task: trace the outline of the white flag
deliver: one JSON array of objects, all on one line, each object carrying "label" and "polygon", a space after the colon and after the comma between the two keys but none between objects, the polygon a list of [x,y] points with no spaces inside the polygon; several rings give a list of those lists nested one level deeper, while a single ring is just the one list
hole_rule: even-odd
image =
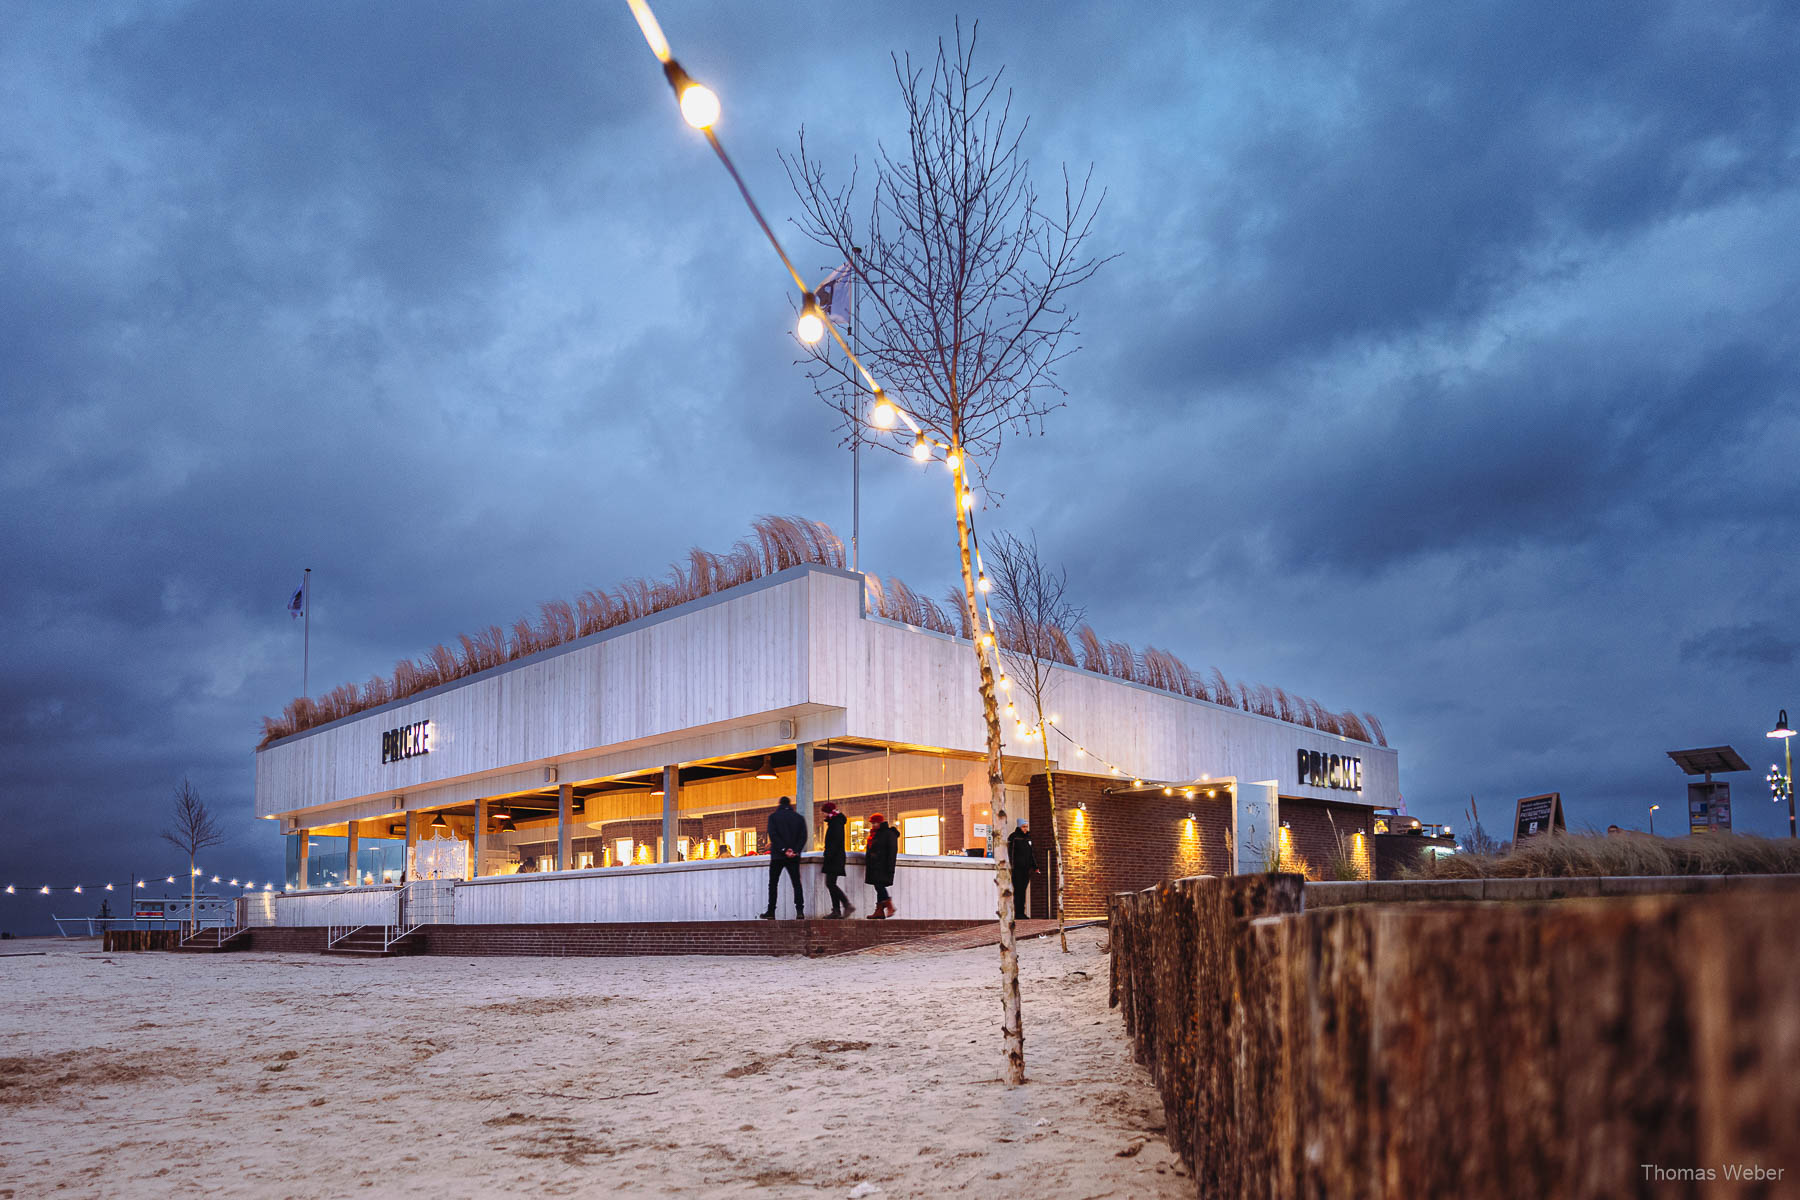
[{"label": "white flag", "polygon": [[834,324],[845,330],[850,328],[853,275],[851,265],[847,262],[836,270],[816,289],[815,296],[819,307]]}]

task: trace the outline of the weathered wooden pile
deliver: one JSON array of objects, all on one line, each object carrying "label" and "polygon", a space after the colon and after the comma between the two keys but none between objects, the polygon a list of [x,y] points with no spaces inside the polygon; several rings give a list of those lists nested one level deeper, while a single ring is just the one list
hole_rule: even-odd
[{"label": "weathered wooden pile", "polygon": [[102,935],[102,948],[104,952],[118,952],[174,949],[179,945],[180,933],[174,930],[105,929]]},{"label": "weathered wooden pile", "polygon": [[[1112,900],[1112,1000],[1163,1095],[1169,1137],[1206,1197],[1462,1197],[1791,1194],[1800,1177],[1800,969],[1792,931],[1800,927],[1800,889],[1541,903],[1360,904],[1304,913],[1298,876],[1190,878]],[[1712,1170],[1710,1182],[1654,1175],[1648,1168]],[[1731,1179],[1732,1166],[1785,1171],[1781,1178]]]}]

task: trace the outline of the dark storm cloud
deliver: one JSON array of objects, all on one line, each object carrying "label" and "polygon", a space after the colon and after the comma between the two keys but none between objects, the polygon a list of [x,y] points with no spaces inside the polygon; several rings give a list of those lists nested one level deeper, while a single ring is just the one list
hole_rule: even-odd
[{"label": "dark storm cloud", "polygon": [[[1416,806],[1564,787],[1601,826],[1671,787],[1662,748],[1754,736],[1779,708],[1800,584],[1784,537],[1800,437],[1797,21],[1790,5],[1495,5],[1132,10],[1002,7],[979,14],[987,62],[1008,64],[1040,184],[1064,160],[1110,190],[1096,248],[1122,255],[1079,297],[1083,350],[1063,371],[1070,406],[999,459],[986,526],[1035,527],[1104,632],[1385,716]],[[232,819],[234,873],[271,873],[276,840],[246,818],[255,727],[298,688],[299,629],[280,612],[304,565],[318,568],[311,681],[317,691],[580,589],[662,569],[691,543],[726,548],[759,511],[806,512],[849,532],[848,467],[831,420],[795,365],[783,275],[702,142],[684,129],[623,5],[17,5],[0,21],[0,482],[0,618],[7,631],[0,683],[1,815],[21,834],[0,851],[0,874],[132,868],[185,773]],[[834,14],[695,4],[660,14],[687,65],[726,96],[725,141],[806,272],[831,268],[795,235],[776,150],[800,127],[837,162],[900,141],[889,52],[925,53],[958,13],[948,6]],[[863,564],[937,595],[950,578],[941,530],[917,517],[942,474],[874,454],[864,459]]]}]

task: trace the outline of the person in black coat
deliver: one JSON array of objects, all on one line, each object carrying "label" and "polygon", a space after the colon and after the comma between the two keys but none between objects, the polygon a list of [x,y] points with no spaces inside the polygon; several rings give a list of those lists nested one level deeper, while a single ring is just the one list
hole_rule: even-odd
[{"label": "person in black coat", "polygon": [[822,867],[825,884],[832,898],[832,910],[826,919],[840,919],[854,915],[855,907],[841,889],[837,881],[847,873],[846,860],[846,833],[847,817],[829,800],[822,805],[825,822]]},{"label": "person in black coat", "polygon": [[768,888],[768,908],[759,918],[767,920],[776,920],[776,908],[780,875],[785,871],[791,880],[797,919],[804,917],[804,901],[799,868],[807,837],[806,822],[794,808],[791,797],[783,796],[767,822],[767,834],[770,845],[770,862]]},{"label": "person in black coat", "polygon": [[899,842],[899,831],[886,822],[882,814],[874,812],[869,819],[871,827],[865,854],[865,878],[867,883],[875,889],[877,904],[869,919],[883,919],[895,915],[897,910],[889,894],[895,876]]},{"label": "person in black coat", "polygon": [[1009,861],[1014,898],[1014,919],[1026,919],[1026,896],[1031,877],[1038,869],[1033,845],[1030,838],[1027,820],[1022,819],[1007,840]]}]

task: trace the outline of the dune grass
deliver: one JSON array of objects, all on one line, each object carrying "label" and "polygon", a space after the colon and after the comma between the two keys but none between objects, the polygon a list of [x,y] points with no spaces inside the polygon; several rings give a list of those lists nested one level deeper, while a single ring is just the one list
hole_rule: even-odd
[{"label": "dune grass", "polygon": [[1611,835],[1552,832],[1495,855],[1463,853],[1430,859],[1406,872],[1406,877],[1447,879],[1626,876],[1800,874],[1800,840],[1728,833],[1666,838],[1633,832]]}]

